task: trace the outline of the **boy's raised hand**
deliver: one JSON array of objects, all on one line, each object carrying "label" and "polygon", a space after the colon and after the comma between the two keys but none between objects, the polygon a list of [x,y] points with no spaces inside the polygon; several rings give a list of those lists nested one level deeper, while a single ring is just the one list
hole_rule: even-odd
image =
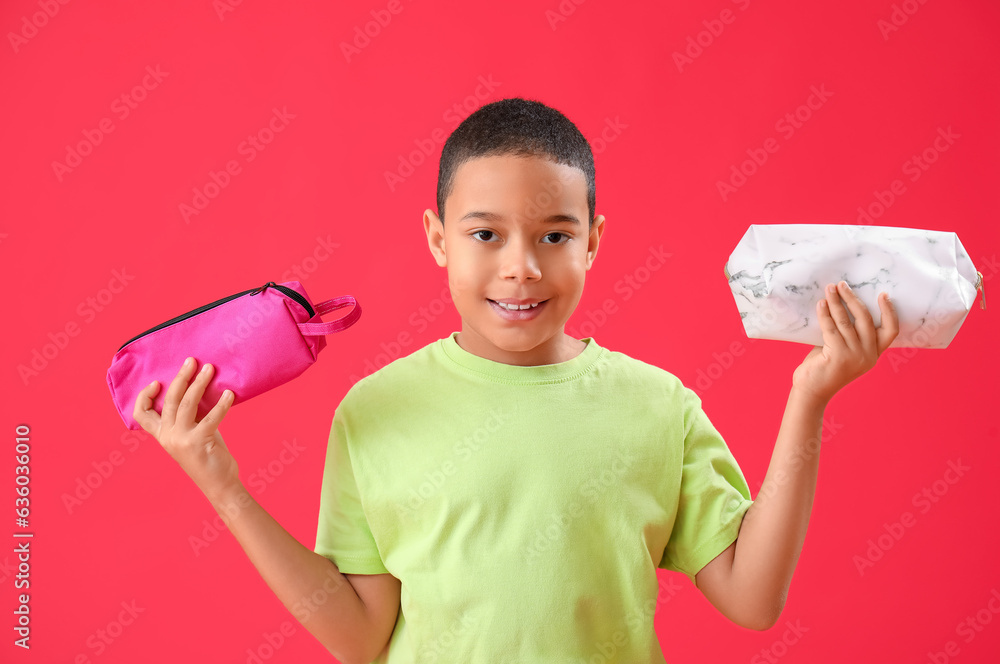
[{"label": "boy's raised hand", "polygon": [[[793,374],[793,387],[809,393],[825,405],[837,391],[873,367],[881,355],[898,335],[899,330],[897,313],[886,293],[880,293],[878,300],[881,316],[880,328],[876,328],[870,312],[844,280],[839,283],[826,285],[825,297],[817,303],[817,314],[825,345],[814,347]],[[848,309],[854,318],[851,322]]]},{"label": "boy's raised hand", "polygon": [[233,403],[232,393],[224,394],[213,408],[199,421],[195,420],[198,405],[215,369],[209,364],[204,365],[193,382],[189,385],[196,363],[193,358],[188,358],[170,385],[165,396],[161,415],[153,408],[152,401],[160,387],[159,383],[149,385],[140,392],[136,400],[133,416],[143,429],[154,436],[210,500],[222,495],[227,489],[239,484],[237,463],[228,450],[217,428]]}]

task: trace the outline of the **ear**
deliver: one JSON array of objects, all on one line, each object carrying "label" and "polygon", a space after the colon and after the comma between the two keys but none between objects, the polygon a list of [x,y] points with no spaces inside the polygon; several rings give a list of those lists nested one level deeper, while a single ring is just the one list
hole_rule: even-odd
[{"label": "ear", "polygon": [[435,212],[426,208],[423,218],[423,223],[428,242],[429,248],[436,262],[439,267],[446,267],[447,263],[445,247],[445,241],[443,224]]},{"label": "ear", "polygon": [[602,215],[596,215],[589,237],[586,270],[590,269],[597,255],[600,239],[603,234],[605,226],[605,217]]}]

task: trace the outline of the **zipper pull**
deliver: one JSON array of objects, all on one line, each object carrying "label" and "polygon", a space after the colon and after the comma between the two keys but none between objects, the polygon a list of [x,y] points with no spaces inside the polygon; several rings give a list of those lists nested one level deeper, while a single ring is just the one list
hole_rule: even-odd
[{"label": "zipper pull", "polygon": [[272,281],[268,281],[262,286],[252,291],[249,295],[252,296],[257,294],[263,292],[266,288],[276,286],[276,283]]},{"label": "zipper pull", "polygon": [[977,281],[975,285],[976,289],[981,292],[981,309],[985,310],[986,308],[985,291],[984,280],[983,276],[981,272],[977,271]]}]

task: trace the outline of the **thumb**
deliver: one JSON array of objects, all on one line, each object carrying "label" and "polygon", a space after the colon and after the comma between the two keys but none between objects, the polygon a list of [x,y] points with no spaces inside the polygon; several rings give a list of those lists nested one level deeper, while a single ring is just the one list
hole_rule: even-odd
[{"label": "thumb", "polygon": [[881,314],[880,326],[877,331],[877,347],[879,356],[888,348],[898,335],[899,327],[898,316],[894,305],[887,293],[883,292],[879,295],[878,302]]}]

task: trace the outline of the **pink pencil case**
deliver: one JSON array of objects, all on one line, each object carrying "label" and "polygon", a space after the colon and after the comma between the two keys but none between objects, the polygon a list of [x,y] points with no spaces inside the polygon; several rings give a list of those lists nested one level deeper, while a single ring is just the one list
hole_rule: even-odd
[{"label": "pink pencil case", "polygon": [[[107,373],[107,382],[116,408],[129,430],[142,429],[132,416],[138,393],[155,380],[161,384],[152,406],[161,413],[166,392],[187,357],[194,357],[198,366],[211,362],[215,371],[198,406],[197,419],[203,418],[216,404],[226,388],[234,393],[234,406],[292,380],[312,365],[326,345],[326,335],[345,330],[360,319],[361,309],[354,296],[341,296],[313,305],[300,282],[290,281],[279,284],[273,282],[217,300],[164,322],[132,338],[117,350]],[[353,307],[347,315],[330,322],[322,322],[321,316],[347,306]]]}]

